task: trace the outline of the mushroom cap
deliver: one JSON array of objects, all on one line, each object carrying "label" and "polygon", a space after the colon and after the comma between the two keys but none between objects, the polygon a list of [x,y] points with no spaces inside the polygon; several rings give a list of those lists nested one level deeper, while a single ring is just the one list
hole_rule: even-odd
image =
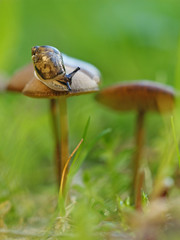
[{"label": "mushroom cap", "polygon": [[[71,96],[84,94],[98,91],[98,85],[100,77],[100,75],[98,75],[93,72],[88,70],[80,70],[73,76],[72,83],[71,87],[72,91],[56,91],[49,88],[34,76],[32,80],[27,84],[23,90],[23,94],[30,97],[39,98],[57,98],[61,96],[67,96],[67,97]],[[74,67],[66,65],[66,70],[67,74],[73,71]],[[98,74],[98,69],[97,72]]]},{"label": "mushroom cap", "polygon": [[[98,90],[98,85],[100,81],[100,73],[98,69],[91,64],[68,56],[64,54],[62,54],[63,56],[66,72],[69,73],[73,71],[75,67],[79,66],[82,69],[75,75],[74,75],[72,83],[73,82],[74,82],[78,75],[80,77],[77,82],[72,84],[72,86],[76,87],[76,85],[81,84],[83,91],[82,93],[96,91]],[[42,84],[37,83],[36,80],[37,80],[34,76],[34,70],[33,63],[31,63],[18,70],[11,79],[8,85],[7,86],[7,90],[9,91],[20,92],[25,88],[26,84],[30,82],[31,80],[35,80],[32,83],[33,87],[37,87],[36,91],[38,91],[38,96],[34,96],[35,97],[46,97],[46,92],[49,97],[51,97],[70,94],[68,95],[74,95],[81,94],[79,88],[77,89],[72,89],[72,91],[67,93],[63,92],[59,93],[60,94],[55,93],[56,91],[49,92],[49,89],[42,87]],[[35,93],[32,94],[33,88],[32,91],[28,89],[27,95],[33,96]],[[87,86],[89,81],[89,87]]]},{"label": "mushroom cap", "polygon": [[93,65],[87,62],[77,59],[70,57],[64,54],[62,54],[65,66],[66,67],[71,67],[76,68],[78,66],[80,67],[80,71],[84,72],[85,74],[90,75],[88,76],[98,84],[100,83],[101,74],[99,70]]},{"label": "mushroom cap", "polygon": [[9,91],[18,92],[22,92],[22,91],[27,83],[33,78],[34,74],[34,68],[32,63],[31,63],[16,71],[12,78],[11,77],[10,81],[7,86],[7,90]]},{"label": "mushroom cap", "polygon": [[111,86],[100,91],[96,96],[96,100],[105,105],[115,110],[124,111],[136,110],[139,111],[146,111],[167,112],[172,111],[174,107],[175,97],[175,93],[172,87],[159,83],[151,81],[143,80],[142,81],[138,81],[124,82]]}]

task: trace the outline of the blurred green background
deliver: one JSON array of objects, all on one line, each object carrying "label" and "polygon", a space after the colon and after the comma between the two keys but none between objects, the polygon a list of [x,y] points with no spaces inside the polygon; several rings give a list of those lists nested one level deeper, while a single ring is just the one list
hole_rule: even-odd
[{"label": "blurred green background", "polygon": [[[94,64],[102,72],[102,82],[101,87],[107,86],[119,81],[141,79],[147,79],[167,83],[180,89],[178,57],[180,24],[180,0],[153,0],[149,1],[141,0],[84,0],[68,0],[64,1],[58,0],[0,0],[0,69],[2,73],[6,73],[10,76],[18,69],[31,61],[31,47],[35,45],[51,45],[56,47],[61,51],[71,56]],[[49,114],[49,104],[47,100],[33,99],[17,94],[7,94],[0,95],[0,192],[0,199],[6,199],[18,189],[38,191],[39,187],[50,186],[56,188],[53,164],[53,136],[51,130],[51,120]],[[87,162],[90,166],[97,164],[101,165],[104,159],[111,158],[113,152],[119,152],[122,147],[127,145],[127,150],[132,151],[135,120],[135,113],[116,113],[107,109],[95,102],[93,94],[68,99],[70,138],[71,152],[80,140],[89,115],[91,119],[87,140],[88,142],[104,129],[112,127],[112,132],[105,138],[103,143],[99,143],[88,157]],[[147,129],[146,145],[156,146],[157,137],[160,137],[166,127],[162,118],[154,114],[149,114],[146,121]],[[126,154],[124,162],[130,159],[130,155]]]}]

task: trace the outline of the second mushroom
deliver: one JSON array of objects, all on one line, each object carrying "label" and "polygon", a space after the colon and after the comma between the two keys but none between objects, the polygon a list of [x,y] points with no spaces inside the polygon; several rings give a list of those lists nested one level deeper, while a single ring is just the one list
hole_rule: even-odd
[{"label": "second mushroom", "polygon": [[173,110],[175,94],[173,88],[162,84],[151,81],[143,80],[145,81],[133,81],[119,84],[106,88],[102,90],[97,94],[96,99],[101,103],[115,110],[120,111],[129,111],[133,110],[137,112],[136,130],[135,139],[136,148],[133,161],[133,184],[134,200],[136,208],[140,208],[139,203],[139,194],[140,185],[142,185],[142,181],[143,175],[141,171],[141,158],[144,141],[144,119],[147,112],[152,111],[157,112],[162,114]]}]

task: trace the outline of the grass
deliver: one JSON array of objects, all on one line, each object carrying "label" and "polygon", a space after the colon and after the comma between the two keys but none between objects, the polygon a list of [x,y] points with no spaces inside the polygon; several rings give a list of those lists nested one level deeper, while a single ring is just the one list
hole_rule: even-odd
[{"label": "grass", "polygon": [[[146,122],[146,140],[143,157],[145,170],[145,184],[142,191],[143,213],[135,211],[130,199],[132,173],[131,162],[134,150],[135,112],[123,114],[114,112],[96,103],[93,94],[68,99],[70,138],[70,152],[72,152],[88,128],[85,140],[72,160],[67,188],[68,196],[63,217],[59,212],[58,205],[58,193],[53,158],[53,135],[50,125],[49,106],[48,101],[28,98],[19,94],[8,94],[0,94],[0,239],[75,239],[79,240],[104,239],[149,239],[179,239],[179,221],[180,217],[179,200],[179,135],[180,129],[179,100],[172,116],[160,116],[150,113]],[[101,88],[122,80],[150,79],[169,84],[179,89],[179,61],[180,57],[179,48],[179,1],[157,0],[146,2],[142,0],[134,1],[86,1],[78,0],[58,1],[54,0],[41,3],[34,0],[28,1],[12,1],[0,0],[0,7],[0,70],[11,76],[16,69],[31,61],[30,56],[30,50],[33,45],[52,45],[69,55],[91,62],[101,70],[103,78]],[[163,191],[169,194],[167,198],[159,198]],[[169,182],[173,184],[169,190]],[[87,125],[89,115],[91,120]]]}]

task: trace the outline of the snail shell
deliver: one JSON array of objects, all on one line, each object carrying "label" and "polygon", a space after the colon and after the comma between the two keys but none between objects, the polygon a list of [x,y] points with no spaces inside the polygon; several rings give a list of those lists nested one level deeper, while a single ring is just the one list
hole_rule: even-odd
[{"label": "snail shell", "polygon": [[59,50],[53,47],[49,46],[36,46],[32,48],[32,58],[34,66],[35,72],[36,77],[46,85],[50,88],[57,91],[71,91],[71,87],[70,86],[72,82],[72,78],[75,73],[81,68],[77,67],[73,72],[68,75],[66,75],[66,71],[64,65],[63,59],[61,54]]}]

